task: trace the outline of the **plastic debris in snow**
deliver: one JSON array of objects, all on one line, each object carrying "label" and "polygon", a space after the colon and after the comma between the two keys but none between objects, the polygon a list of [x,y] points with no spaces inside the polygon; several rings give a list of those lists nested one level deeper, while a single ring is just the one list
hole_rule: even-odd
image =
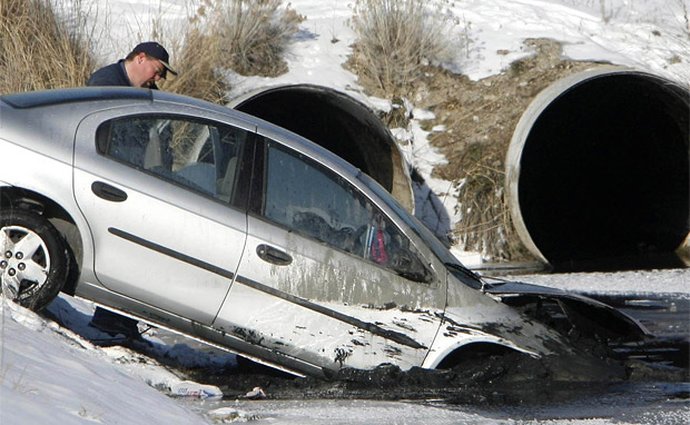
[{"label": "plastic debris in snow", "polygon": [[245,399],[256,400],[265,399],[267,396],[263,389],[260,387],[254,387],[251,391],[245,394]]},{"label": "plastic debris in snow", "polygon": [[171,385],[170,390],[172,395],[178,397],[187,397],[205,399],[215,399],[222,398],[223,394],[221,390],[218,387],[210,385],[206,385],[190,381],[181,381]]},{"label": "plastic debris in snow", "polygon": [[258,415],[249,413],[242,411],[236,409],[231,407],[222,407],[208,412],[208,415],[213,422],[214,423],[228,423],[243,422],[254,421],[260,419]]}]

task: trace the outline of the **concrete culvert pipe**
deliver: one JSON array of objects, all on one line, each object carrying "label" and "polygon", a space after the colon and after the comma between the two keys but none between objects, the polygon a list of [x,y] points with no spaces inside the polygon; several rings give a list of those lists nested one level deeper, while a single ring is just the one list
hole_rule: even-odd
[{"label": "concrete culvert pipe", "polygon": [[629,69],[607,68],[588,71],[556,82],[539,94],[524,113],[516,128],[506,157],[506,182],[509,208],[517,231],[523,243],[538,258],[557,267],[568,268],[569,264],[593,262],[672,253],[687,249],[690,226],[690,155],[689,144],[690,94],[687,88],[658,76]]},{"label": "concrete culvert pipe", "polygon": [[393,137],[383,123],[369,107],[342,92],[316,85],[301,84],[274,87],[253,92],[234,100],[230,106],[290,130],[328,149],[362,170],[376,180],[410,211],[414,210],[414,201],[409,174],[402,155]]}]

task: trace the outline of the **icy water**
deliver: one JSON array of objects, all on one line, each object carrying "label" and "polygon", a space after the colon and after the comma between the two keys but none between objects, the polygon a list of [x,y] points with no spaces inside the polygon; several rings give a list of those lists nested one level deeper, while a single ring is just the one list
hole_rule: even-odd
[{"label": "icy water", "polygon": [[[545,382],[528,380],[518,386],[494,391],[483,388],[428,388],[400,385],[385,379],[370,385],[344,385],[340,383],[312,383],[272,374],[260,369],[237,375],[208,377],[218,385],[224,380],[230,384],[223,388],[227,398],[216,401],[182,401],[214,423],[249,422],[260,424],[436,424],[609,424],[690,424],[690,378],[688,370],[688,346],[690,338],[690,298],[684,294],[664,294],[660,297],[633,295],[598,298],[617,306],[644,323],[656,337],[644,345],[634,344],[613,347],[614,351],[628,359],[630,378],[626,381],[600,385],[545,386]],[[253,385],[262,386],[268,397],[262,400],[248,400],[243,397],[242,387],[251,389]],[[405,375],[406,382],[416,382]]]}]

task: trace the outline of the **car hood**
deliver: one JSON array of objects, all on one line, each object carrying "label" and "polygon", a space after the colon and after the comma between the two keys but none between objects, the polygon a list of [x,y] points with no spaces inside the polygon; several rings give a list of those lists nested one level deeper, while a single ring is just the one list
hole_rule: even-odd
[{"label": "car hood", "polygon": [[607,337],[615,337],[628,340],[637,340],[649,335],[649,331],[638,321],[622,311],[607,304],[583,295],[555,288],[516,281],[502,281],[495,283],[485,283],[481,290],[485,293],[499,298],[504,302],[509,301],[513,302],[523,299],[539,299],[555,301],[559,304],[573,325],[583,330],[592,331],[597,327],[597,333],[605,333]]}]

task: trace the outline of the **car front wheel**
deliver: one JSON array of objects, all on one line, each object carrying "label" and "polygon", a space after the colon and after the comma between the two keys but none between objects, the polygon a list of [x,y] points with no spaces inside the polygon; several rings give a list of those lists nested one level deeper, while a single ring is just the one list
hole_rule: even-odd
[{"label": "car front wheel", "polygon": [[53,225],[41,215],[27,210],[15,209],[2,209],[0,215],[0,292],[6,297],[25,307],[38,312],[55,298],[66,281],[68,270],[67,252],[64,241]]}]

